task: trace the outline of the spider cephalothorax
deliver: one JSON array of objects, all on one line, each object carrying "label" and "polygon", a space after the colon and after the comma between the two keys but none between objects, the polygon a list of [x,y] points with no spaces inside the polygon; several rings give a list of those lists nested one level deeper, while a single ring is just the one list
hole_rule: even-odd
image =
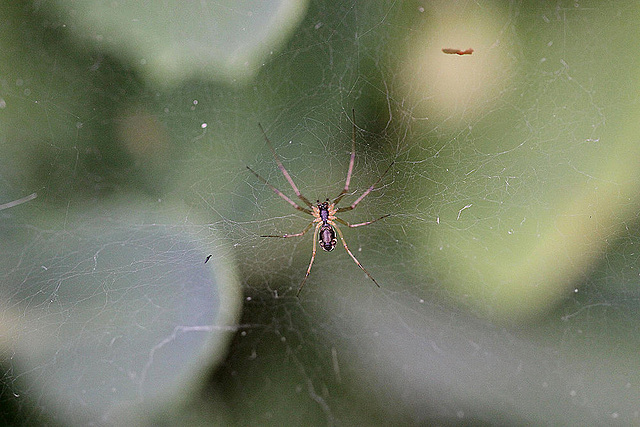
[{"label": "spider cephalothorax", "polygon": [[353,210],[373,189],[378,182],[385,176],[393,164],[392,162],[380,178],[349,206],[335,208],[348,191],[353,169],[355,156],[355,139],[356,133],[355,114],[352,110],[353,118],[352,148],[348,171],[344,188],[338,196],[330,202],[328,198],[323,202],[318,201],[315,206],[300,192],[287,171],[282,164],[262,127],[259,125],[266,141],[273,154],[279,168],[289,183],[297,197],[305,204],[307,208],[300,206],[268,182],[261,176],[247,166],[254,175],[267,185],[277,194],[296,209],[314,217],[313,221],[300,233],[279,235],[268,235],[260,237],[272,237],[285,238],[303,236],[316,223],[314,231],[312,257],[305,275],[299,287],[296,296],[300,293],[308,277],[316,255],[316,242],[320,244],[323,250],[329,252],[333,250],[337,244],[336,231],[345,249],[353,260],[379,288],[380,286],[377,282],[355,257],[349,249],[341,231],[336,222],[351,228],[368,225],[388,216],[388,214],[374,220],[355,224],[351,224],[337,217],[337,213]]}]

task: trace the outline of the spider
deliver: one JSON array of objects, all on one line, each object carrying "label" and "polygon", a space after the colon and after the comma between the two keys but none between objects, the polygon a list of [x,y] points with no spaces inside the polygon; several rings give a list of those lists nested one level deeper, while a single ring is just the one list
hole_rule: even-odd
[{"label": "spider", "polygon": [[324,251],[331,252],[337,244],[336,231],[346,251],[357,265],[379,287],[378,283],[357,259],[349,249],[342,232],[335,222],[351,228],[366,226],[389,216],[388,214],[374,220],[355,224],[351,224],[337,217],[336,214],[353,210],[373,189],[389,171],[394,162],[390,164],[382,175],[359,197],[349,206],[337,208],[336,206],[348,192],[354,164],[356,131],[355,113],[352,109],[353,130],[352,135],[352,144],[350,160],[344,188],[331,202],[328,198],[323,202],[317,200],[315,205],[302,195],[289,174],[282,164],[274,148],[261,125],[258,124],[266,142],[273,154],[278,167],[285,177],[296,195],[307,207],[301,206],[288,197],[248,166],[246,168],[283,199],[296,209],[314,217],[313,221],[309,223],[303,231],[294,234],[274,235],[264,235],[260,237],[277,238],[283,238],[300,237],[307,233],[315,223],[312,254],[306,273],[295,296],[299,295],[309,275],[316,256],[316,242]]}]

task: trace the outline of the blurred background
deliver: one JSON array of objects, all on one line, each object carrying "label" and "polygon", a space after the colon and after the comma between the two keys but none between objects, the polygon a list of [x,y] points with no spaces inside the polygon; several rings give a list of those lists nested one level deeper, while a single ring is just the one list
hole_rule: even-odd
[{"label": "blurred background", "polygon": [[[640,424],[639,288],[640,100],[638,80],[639,4],[628,1],[505,2],[489,1],[241,1],[161,2],[88,0],[4,1],[0,21],[0,343],[2,357],[1,422],[13,425],[191,425]],[[339,245],[331,254],[320,250],[299,299],[295,296],[311,258],[313,233],[289,239],[266,239],[262,235],[300,233],[312,218],[294,209],[246,169],[247,165],[296,201],[259,129],[260,122],[297,187],[311,201],[337,197],[347,177],[355,110],[355,163],[350,189],[340,205],[349,206],[394,163],[375,188],[354,210],[339,215],[350,224],[390,216],[366,227],[342,228],[348,247],[382,287],[377,288]],[[471,55],[445,54],[442,49],[470,49]]]}]

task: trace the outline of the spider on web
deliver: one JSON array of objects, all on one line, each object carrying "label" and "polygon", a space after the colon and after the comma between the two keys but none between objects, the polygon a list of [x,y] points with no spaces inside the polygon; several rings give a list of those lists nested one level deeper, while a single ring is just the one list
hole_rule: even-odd
[{"label": "spider on web", "polygon": [[337,243],[336,237],[337,233],[346,251],[354,261],[379,288],[380,286],[370,273],[366,270],[349,249],[342,232],[335,222],[351,228],[366,226],[389,216],[388,214],[374,220],[355,224],[351,224],[337,217],[336,214],[352,210],[367,196],[389,171],[394,162],[390,164],[382,175],[359,197],[349,206],[337,208],[336,206],[348,192],[354,164],[355,154],[355,142],[356,134],[355,113],[352,109],[353,130],[352,135],[352,146],[350,160],[344,188],[332,202],[328,198],[323,202],[317,201],[315,205],[302,195],[289,174],[282,164],[274,148],[261,125],[259,125],[266,142],[273,154],[279,168],[289,183],[296,195],[307,207],[300,206],[271,184],[247,165],[247,169],[283,199],[296,209],[314,217],[303,231],[294,234],[274,235],[264,235],[260,237],[281,238],[300,237],[309,231],[315,222],[316,224],[314,231],[312,255],[305,275],[295,296],[299,295],[309,275],[316,256],[316,242],[318,242],[323,250],[329,252],[333,250]]}]

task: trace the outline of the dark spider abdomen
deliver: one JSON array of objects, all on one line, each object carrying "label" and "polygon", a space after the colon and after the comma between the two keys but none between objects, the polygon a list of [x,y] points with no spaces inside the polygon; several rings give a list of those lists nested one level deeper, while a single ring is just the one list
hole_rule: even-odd
[{"label": "dark spider abdomen", "polygon": [[319,234],[319,238],[320,236],[319,242],[323,250],[327,251],[331,251],[335,248],[337,241],[335,237],[335,232],[331,226],[325,223],[320,229]]}]

